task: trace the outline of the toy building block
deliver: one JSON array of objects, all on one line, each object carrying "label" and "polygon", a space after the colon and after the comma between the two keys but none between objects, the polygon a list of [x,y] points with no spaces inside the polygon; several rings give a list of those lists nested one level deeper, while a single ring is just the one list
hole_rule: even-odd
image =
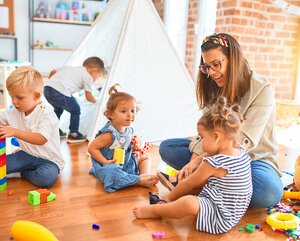
[{"label": "toy building block", "polygon": [[28,201],[31,205],[36,206],[34,205],[39,205],[40,203],[40,193],[34,190],[33,191],[29,191],[28,196]]},{"label": "toy building block", "polygon": [[284,191],[283,196],[282,198],[285,199],[293,199],[300,200],[300,192],[286,191]]},{"label": "toy building block", "polygon": [[253,224],[247,224],[246,227],[246,232],[251,233],[253,233],[255,229],[255,225]]},{"label": "toy building block", "polygon": [[28,203],[34,206],[37,205],[48,202],[50,202],[56,199],[56,195],[48,190],[49,189],[35,189],[37,190],[29,191],[28,194]]},{"label": "toy building block", "polygon": [[0,179],[4,179],[2,178],[6,177],[6,165],[2,165],[4,166],[0,166]]},{"label": "toy building block", "polygon": [[117,149],[114,149],[113,159],[116,160],[116,164],[122,165],[124,164],[125,156],[125,150],[120,148],[115,148]]},{"label": "toy building block", "polygon": [[46,189],[37,189],[36,191],[40,193],[40,204],[48,202],[47,201],[47,197],[50,193],[50,191]]},{"label": "toy building block", "polygon": [[6,174],[6,140],[5,138],[1,138],[0,141],[0,192],[6,189],[7,185]]}]

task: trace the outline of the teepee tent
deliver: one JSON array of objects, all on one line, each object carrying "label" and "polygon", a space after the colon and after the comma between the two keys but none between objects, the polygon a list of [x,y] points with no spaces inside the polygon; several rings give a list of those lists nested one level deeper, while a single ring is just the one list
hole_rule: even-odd
[{"label": "teepee tent", "polygon": [[197,134],[196,123],[200,115],[196,101],[194,84],[185,67],[177,55],[169,39],[162,23],[151,0],[114,0],[109,2],[106,8],[94,24],[85,38],[67,61],[66,65],[76,66],[81,65],[84,59],[91,56],[97,56],[103,59],[108,70],[108,78],[102,90],[94,119],[90,116],[89,121],[90,129],[87,136],[90,141],[107,120],[103,113],[109,96],[108,89],[117,82],[121,85],[121,90],[132,94],[141,105],[141,109],[137,116],[133,126],[136,133],[148,141],[157,141],[169,138],[193,136]]}]

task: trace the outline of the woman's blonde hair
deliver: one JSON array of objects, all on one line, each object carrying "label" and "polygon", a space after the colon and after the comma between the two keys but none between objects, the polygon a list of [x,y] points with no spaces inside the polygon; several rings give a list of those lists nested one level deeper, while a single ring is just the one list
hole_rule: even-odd
[{"label": "woman's blonde hair", "polygon": [[205,129],[209,131],[220,130],[224,132],[227,138],[233,140],[237,143],[240,130],[242,124],[244,119],[240,112],[240,106],[235,104],[231,106],[227,105],[226,97],[220,97],[217,99],[217,103],[214,104],[210,110],[204,113],[200,119],[197,124],[202,125]]},{"label": "woman's blonde hair", "polygon": [[[134,101],[136,104],[136,102],[135,98],[131,95],[125,92],[118,92],[117,87],[120,84],[115,84],[110,88],[108,92],[110,96],[107,102],[106,107],[104,114],[109,120],[111,115],[114,112],[118,105],[121,101]],[[137,106],[136,110],[138,113],[139,109],[138,106]]]},{"label": "woman's blonde hair", "polygon": [[40,73],[32,67],[30,66],[22,66],[20,67],[19,67],[10,74],[6,81],[6,86],[8,90],[9,90],[16,87],[29,88],[35,91],[42,92],[43,92],[43,88],[44,84],[43,83],[43,79]]}]

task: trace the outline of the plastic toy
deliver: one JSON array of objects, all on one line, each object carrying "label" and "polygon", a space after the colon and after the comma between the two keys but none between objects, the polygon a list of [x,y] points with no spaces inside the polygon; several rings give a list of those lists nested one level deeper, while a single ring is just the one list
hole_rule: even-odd
[{"label": "plastic toy", "polygon": [[6,140],[7,139],[4,138],[0,139],[0,192],[6,189],[7,185],[6,174]]},{"label": "plastic toy", "polygon": [[38,190],[29,191],[28,194],[28,203],[34,206],[44,203],[52,201],[56,199],[56,195],[48,190],[49,189],[36,189]]},{"label": "plastic toy", "polygon": [[144,142],[141,137],[139,137],[136,135],[135,134],[132,138],[132,145],[133,145],[132,149],[132,153],[138,158],[143,155],[145,155],[148,150],[150,150],[151,146],[152,145],[148,142]]},{"label": "plastic toy", "polygon": [[173,168],[166,163],[162,161],[159,164],[158,168],[157,169],[157,170],[162,172],[170,176],[176,176],[176,175],[179,171]]},{"label": "plastic toy", "polygon": [[35,15],[37,17],[41,18],[45,18],[49,17],[50,10],[48,5],[47,1],[44,0],[40,2],[36,10]]},{"label": "plastic toy", "polygon": [[298,226],[300,222],[300,219],[296,216],[290,213],[283,213],[277,212],[273,214],[272,214],[267,217],[266,222],[272,227],[276,229],[282,229],[286,230],[291,229],[296,229]]},{"label": "plastic toy", "polygon": [[300,192],[286,191],[284,191],[283,196],[282,198],[285,199],[293,199],[300,200]]},{"label": "plastic toy", "polygon": [[116,160],[116,164],[122,165],[124,164],[125,156],[125,150],[120,148],[116,148],[115,150],[114,148],[114,152],[113,159]]},{"label": "plastic toy", "polygon": [[96,224],[92,224],[92,228],[98,230],[100,229],[100,226]]},{"label": "plastic toy", "polygon": [[18,141],[14,136],[11,140],[11,144],[14,146],[19,147],[20,146]]},{"label": "plastic toy", "polygon": [[152,234],[152,238],[156,239],[165,238],[165,233],[162,231],[158,231],[160,232],[153,232]]},{"label": "plastic toy", "polygon": [[294,171],[294,179],[295,185],[298,191],[299,189],[300,191],[300,157],[299,155],[296,161],[295,160]]},{"label": "plastic toy", "polygon": [[47,241],[58,241],[58,240],[48,229],[41,225],[37,223],[29,221],[20,220],[15,222],[12,226],[10,230],[10,232],[13,237],[15,241],[42,241],[40,240]]},{"label": "plastic toy", "polygon": [[246,224],[246,232],[251,233],[253,233],[255,229],[255,225],[253,224]]}]

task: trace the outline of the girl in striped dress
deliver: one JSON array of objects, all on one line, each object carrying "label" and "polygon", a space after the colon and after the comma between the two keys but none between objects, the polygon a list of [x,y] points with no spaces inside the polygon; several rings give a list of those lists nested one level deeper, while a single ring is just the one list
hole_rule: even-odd
[{"label": "girl in striped dress", "polygon": [[251,165],[250,167],[251,158],[239,147],[238,136],[243,119],[240,113],[239,106],[235,105],[230,107],[226,105],[226,99],[223,97],[219,97],[216,104],[201,117],[197,124],[197,128],[205,156],[203,159],[199,156],[199,168],[188,177],[179,182],[177,186],[167,195],[164,202],[158,205],[151,205],[136,207],[132,210],[136,218],[148,218],[165,217],[178,219],[191,215],[197,217],[196,226],[197,230],[215,234],[223,233],[228,231],[234,227],[240,220],[248,208],[252,194]]}]

